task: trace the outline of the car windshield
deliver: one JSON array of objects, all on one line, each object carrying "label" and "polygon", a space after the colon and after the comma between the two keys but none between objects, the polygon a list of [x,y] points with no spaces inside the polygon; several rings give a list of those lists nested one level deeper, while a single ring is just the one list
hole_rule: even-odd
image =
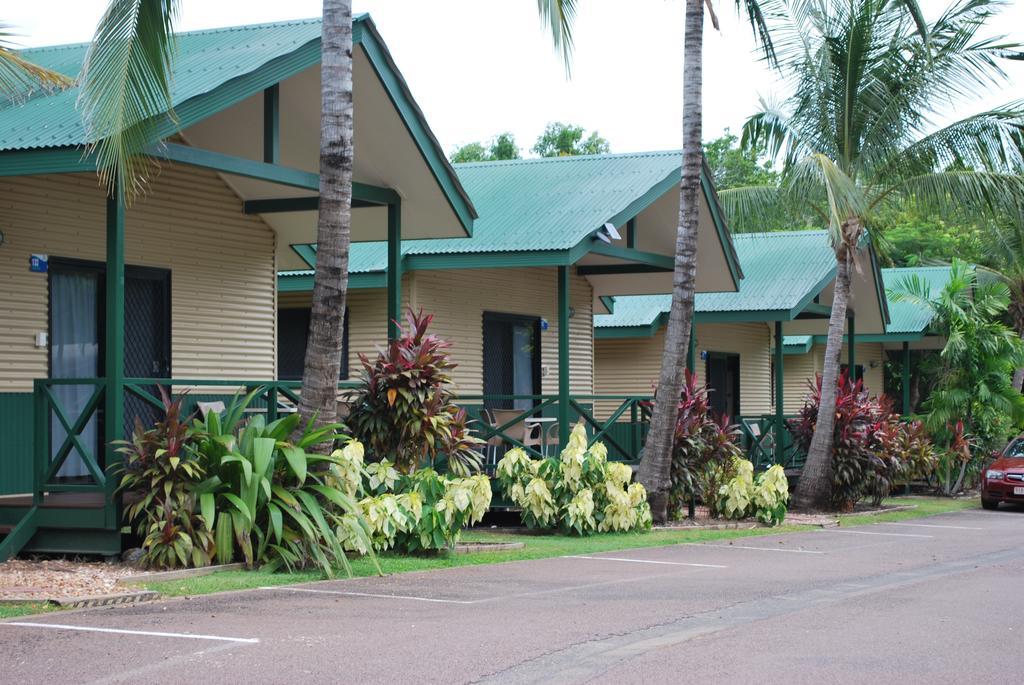
[{"label": "car windshield", "polygon": [[1004,455],[1007,458],[1024,459],[1024,438],[1017,438],[1006,448]]}]

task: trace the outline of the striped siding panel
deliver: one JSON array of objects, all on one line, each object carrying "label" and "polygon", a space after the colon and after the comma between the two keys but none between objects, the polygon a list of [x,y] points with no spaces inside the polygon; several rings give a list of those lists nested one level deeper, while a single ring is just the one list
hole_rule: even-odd
[{"label": "striped siding panel", "polygon": [[[402,290],[411,297],[412,306],[434,314],[433,331],[452,343],[452,358],[459,365],[452,374],[456,384],[464,394],[478,394],[483,392],[483,341],[482,324],[483,312],[490,311],[541,317],[549,321],[549,329],[541,334],[541,361],[547,372],[542,379],[542,393],[557,393],[557,377],[558,369],[556,268],[525,268],[521,269],[479,269],[413,272],[411,286]],[[592,294],[586,278],[573,275],[571,279],[570,302],[576,313],[570,321],[570,384],[572,393],[591,394],[593,390]]]},{"label": "striped siding panel", "polygon": [[[825,344],[817,344],[805,355],[785,355],[784,360],[785,382],[784,410],[787,414],[796,413],[802,408],[809,390],[807,383],[823,371]],[[864,387],[873,395],[881,395],[884,391],[884,365],[885,353],[881,343],[857,343],[856,348],[856,363],[864,367]],[[843,344],[839,363],[846,363],[848,358],[847,345]],[[872,361],[876,366],[871,368]]]},{"label": "striped siding panel", "polygon": [[[259,218],[242,214],[240,201],[215,173],[165,164],[146,192],[126,213],[126,263],[171,269],[172,287],[172,369],[176,377],[211,378],[268,378],[275,374],[276,276],[275,235]],[[99,261],[105,260],[105,199],[94,175],[71,175],[0,178],[0,213],[4,218],[5,245],[0,251],[0,319],[6,323],[0,331],[0,391],[29,391],[32,379],[47,376],[47,352],[34,347],[35,332],[47,330],[47,276],[27,270],[30,253]]]},{"label": "striped siding panel", "polygon": [[[769,330],[764,324],[701,324],[697,326],[697,351],[738,353],[740,357],[740,392],[741,410],[743,414],[766,413],[771,411]],[[650,395],[658,380],[664,346],[664,327],[650,338],[604,339],[595,341],[595,386],[597,394],[619,394]],[[608,416],[619,404],[614,402],[599,402],[598,407],[599,416]],[[695,372],[700,380],[705,378],[704,363],[698,354]]]}]

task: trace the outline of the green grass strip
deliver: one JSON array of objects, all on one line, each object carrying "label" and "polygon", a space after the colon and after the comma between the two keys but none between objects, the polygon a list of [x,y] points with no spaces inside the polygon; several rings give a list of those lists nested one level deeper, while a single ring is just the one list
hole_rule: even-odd
[{"label": "green grass strip", "polygon": [[[728,529],[722,530],[681,529],[657,530],[647,533],[621,533],[601,534],[583,538],[549,534],[508,534],[479,529],[464,533],[463,542],[524,542],[526,547],[520,549],[469,554],[442,554],[423,556],[384,554],[378,557],[384,574],[390,574],[586,554],[631,549],[668,546],[682,543],[705,542],[806,531],[812,526],[784,525],[776,528]],[[257,571],[225,571],[209,575],[181,580],[149,583],[142,586],[166,596],[192,596],[270,586],[279,586],[323,580],[324,576],[318,571],[303,571],[292,573],[269,573]],[[875,515],[847,515],[840,517],[842,526],[868,525],[872,523],[913,519],[954,511],[979,507],[978,499],[955,499],[924,497],[909,497],[886,500],[885,505],[915,505],[914,509]],[[0,605],[0,619],[54,610],[54,607],[36,603],[20,605]],[[359,577],[376,575],[373,566],[367,559],[356,559],[352,561],[353,575]]]}]

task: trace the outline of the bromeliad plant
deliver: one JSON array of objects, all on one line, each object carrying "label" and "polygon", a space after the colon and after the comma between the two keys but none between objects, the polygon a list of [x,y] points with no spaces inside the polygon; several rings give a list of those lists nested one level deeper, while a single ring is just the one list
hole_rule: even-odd
[{"label": "bromeliad plant", "polygon": [[172,401],[166,390],[159,386],[165,417],[147,430],[137,416],[130,441],[115,441],[116,451],[124,456],[117,468],[121,475],[118,492],[139,492],[143,495],[126,509],[125,517],[142,541],[142,564],[156,568],[174,568],[178,566],[205,566],[210,564],[214,551],[212,528],[196,511],[195,488],[205,476],[205,466],[191,448],[196,435],[189,425],[189,417],[182,417],[183,396]]},{"label": "bromeliad plant", "polygon": [[443,456],[451,473],[464,477],[479,469],[483,457],[477,448],[484,443],[469,432],[466,412],[456,406],[450,373],[457,366],[449,360],[449,343],[427,332],[433,316],[409,311],[407,325],[399,337],[378,353],[373,363],[364,355],[360,355],[363,368],[361,384],[351,398],[352,408],[346,422],[354,437],[364,443],[376,458],[389,460],[401,473],[410,474],[418,468],[432,466]]},{"label": "bromeliad plant", "polygon": [[574,427],[569,442],[558,459],[532,460],[521,448],[512,449],[498,462],[496,475],[506,497],[522,508],[522,520],[530,528],[559,530],[566,534],[587,535],[595,532],[648,530],[651,524],[651,514],[645,489],[638,483],[630,483],[633,471],[628,464],[607,461],[607,450],[602,442],[596,442],[588,448],[585,428],[581,422]]}]

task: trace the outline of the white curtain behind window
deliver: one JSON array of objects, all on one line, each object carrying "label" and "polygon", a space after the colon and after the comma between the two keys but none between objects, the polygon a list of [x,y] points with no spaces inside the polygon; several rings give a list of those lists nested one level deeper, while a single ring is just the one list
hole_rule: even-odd
[{"label": "white curtain behind window", "polygon": [[[96,306],[99,287],[98,273],[53,271],[50,275],[51,298],[50,378],[96,378],[99,371],[99,342]],[[95,389],[94,385],[58,385],[52,389],[71,425],[76,421]],[[77,448],[73,448],[58,473],[57,477],[77,477],[89,475]],[[99,446],[97,418],[94,414],[80,435],[81,443],[96,456]],[[55,456],[68,434],[56,416],[51,416],[51,458]]]},{"label": "white curtain behind window", "polygon": [[[532,395],[534,391],[534,333],[532,327],[518,324],[513,326],[512,335],[513,379],[513,395]],[[514,408],[524,411],[533,406],[533,401],[528,399],[516,399],[514,403]]]}]

